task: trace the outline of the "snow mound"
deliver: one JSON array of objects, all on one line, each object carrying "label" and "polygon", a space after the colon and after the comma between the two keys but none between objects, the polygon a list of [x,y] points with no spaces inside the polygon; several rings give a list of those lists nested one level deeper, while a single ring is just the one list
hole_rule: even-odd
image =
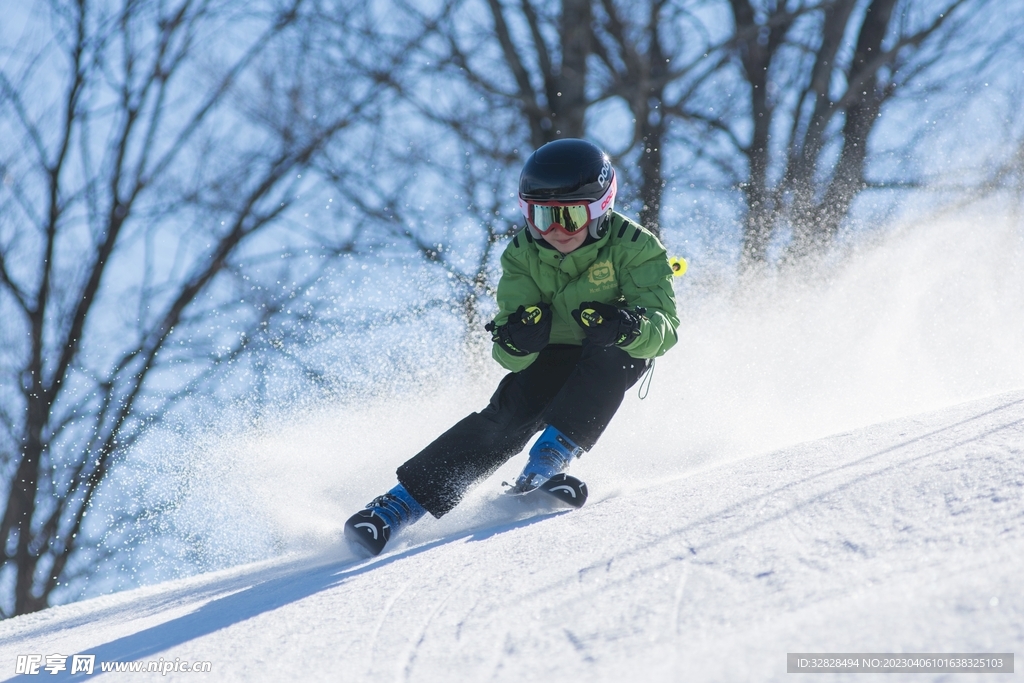
[{"label": "snow mound", "polygon": [[[644,487],[618,490],[594,480],[591,503],[579,511],[528,515],[508,509],[494,481],[487,481],[456,515],[420,523],[380,558],[356,560],[343,545],[72,604],[0,623],[0,670],[14,677],[17,655],[94,654],[97,661],[211,661],[212,680],[511,680],[783,680],[788,652],[1012,652],[1024,645],[1024,457],[1024,392],[1019,390],[730,462],[717,462]],[[190,673],[138,674],[132,680],[194,680]],[[890,675],[885,680],[921,680],[920,674]],[[46,680],[72,678],[67,670]]]}]

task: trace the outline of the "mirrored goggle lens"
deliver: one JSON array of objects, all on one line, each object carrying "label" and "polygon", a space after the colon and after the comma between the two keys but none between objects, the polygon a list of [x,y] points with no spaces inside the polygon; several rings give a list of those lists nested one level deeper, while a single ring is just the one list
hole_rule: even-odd
[{"label": "mirrored goggle lens", "polygon": [[589,214],[587,205],[553,206],[546,206],[529,204],[530,218],[533,224],[542,234],[546,234],[558,223],[566,232],[573,233],[583,229],[589,223]]}]

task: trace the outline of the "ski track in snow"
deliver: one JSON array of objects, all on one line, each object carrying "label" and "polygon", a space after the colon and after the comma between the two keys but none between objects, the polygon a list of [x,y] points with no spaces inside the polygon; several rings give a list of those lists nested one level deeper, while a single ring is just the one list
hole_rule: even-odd
[{"label": "ski track in snow", "polygon": [[[483,501],[509,516],[484,528],[456,529],[428,518],[417,527],[418,535],[375,559],[355,559],[343,545],[63,606],[0,623],[0,667],[10,677],[17,654],[96,653],[98,661],[165,660],[213,661],[211,680],[438,681],[784,680],[787,652],[1021,652],[1024,644],[1024,391],[1016,391],[688,472],[674,479],[592,501],[579,511],[529,515],[508,505],[491,479]],[[884,680],[994,681],[993,675],[888,674]],[[194,674],[133,674],[132,680],[186,680]],[[829,674],[828,681],[863,680],[856,675]],[[46,681],[79,678],[42,673]]]}]

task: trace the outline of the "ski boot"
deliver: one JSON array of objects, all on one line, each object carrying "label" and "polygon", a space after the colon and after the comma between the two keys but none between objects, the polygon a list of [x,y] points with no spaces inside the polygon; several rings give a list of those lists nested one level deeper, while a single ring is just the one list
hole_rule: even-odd
[{"label": "ski boot", "polygon": [[582,455],[584,449],[576,445],[556,428],[548,425],[531,449],[528,462],[521,474],[505,493],[513,495],[521,495],[530,493],[538,489],[573,507],[581,507],[587,498],[587,489],[585,483],[565,473],[573,459]]},{"label": "ski boot", "polygon": [[425,515],[427,511],[410,495],[403,485],[398,484],[388,492],[376,498],[367,505],[365,509],[358,512],[347,520],[344,527],[345,538],[374,557],[380,554],[393,533],[403,526],[411,525]]}]

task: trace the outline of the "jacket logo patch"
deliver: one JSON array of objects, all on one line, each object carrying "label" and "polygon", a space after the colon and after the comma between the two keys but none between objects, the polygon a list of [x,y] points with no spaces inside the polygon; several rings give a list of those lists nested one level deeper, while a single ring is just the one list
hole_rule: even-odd
[{"label": "jacket logo patch", "polygon": [[612,262],[609,260],[594,263],[588,270],[588,279],[590,283],[598,287],[603,287],[615,284],[615,274]]}]

